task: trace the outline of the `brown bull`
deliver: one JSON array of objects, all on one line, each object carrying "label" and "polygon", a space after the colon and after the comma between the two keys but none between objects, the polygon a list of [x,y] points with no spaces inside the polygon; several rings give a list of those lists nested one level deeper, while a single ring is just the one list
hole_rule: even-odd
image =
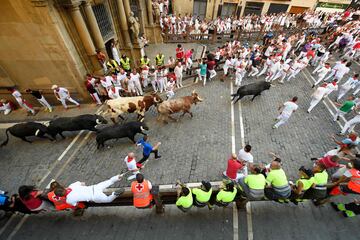
[{"label": "brown bull", "polygon": [[115,118],[119,117],[123,119],[124,119],[122,115],[120,114],[128,113],[132,113],[134,112],[138,114],[138,118],[140,119],[144,117],[146,111],[148,111],[151,106],[156,104],[162,102],[162,100],[160,96],[156,94],[152,94],[148,96],[130,97],[121,97],[119,98],[106,101],[106,103],[108,107],[108,112],[111,116],[111,120],[115,123]]},{"label": "brown bull", "polygon": [[192,117],[194,116],[190,110],[192,104],[197,104],[197,102],[201,102],[204,100],[199,97],[199,96],[194,90],[190,96],[180,97],[182,98],[168,100],[163,102],[157,106],[157,108],[159,115],[158,120],[163,120],[166,124],[169,117],[172,120],[176,121],[178,120],[171,116],[171,114],[179,112],[183,112],[182,116],[181,117],[185,115],[185,113],[187,113]]}]

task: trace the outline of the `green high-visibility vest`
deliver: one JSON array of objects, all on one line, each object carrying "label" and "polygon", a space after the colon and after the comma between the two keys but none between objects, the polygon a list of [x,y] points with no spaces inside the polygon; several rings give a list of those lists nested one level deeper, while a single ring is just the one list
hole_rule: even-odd
[{"label": "green high-visibility vest", "polygon": [[311,187],[314,182],[314,177],[309,178],[311,179],[304,179],[302,178],[296,181],[296,186],[298,186],[298,183],[301,182],[303,183],[303,187],[302,191],[306,191],[307,190]]},{"label": "green high-visibility vest", "polygon": [[264,189],[266,184],[265,178],[263,174],[251,174],[246,177],[244,182],[248,185],[250,189],[254,189],[259,190]]},{"label": "green high-visibility vest", "polygon": [[130,70],[130,60],[127,56],[125,60],[122,58],[121,57],[120,62],[121,64],[123,69],[126,70]]},{"label": "green high-visibility vest", "polygon": [[192,190],[192,194],[195,195],[197,201],[201,203],[205,203],[209,201],[212,193],[212,189],[211,189],[207,192],[201,189],[197,188],[193,188]]},{"label": "green high-visibility vest", "polygon": [[284,169],[272,169],[267,175],[266,181],[270,184],[275,187],[282,187],[288,185],[288,181],[285,172],[282,170]]},{"label": "green high-visibility vest", "polygon": [[219,190],[221,191],[217,194],[216,199],[217,202],[229,203],[233,201],[237,193],[237,189],[235,186],[233,192],[226,191],[224,190]]},{"label": "green high-visibility vest", "polygon": [[143,65],[147,65],[151,62],[150,61],[149,59],[141,58],[140,60],[140,64]]},{"label": "green high-visibility vest", "polygon": [[159,66],[163,65],[164,63],[164,57],[165,59],[164,55],[158,55],[160,54],[156,55],[155,59],[156,61],[156,65]]},{"label": "green high-visibility vest", "polygon": [[316,185],[322,185],[320,186],[327,184],[328,180],[328,174],[326,170],[323,170],[323,171],[319,173],[315,173],[314,176],[314,181]]}]

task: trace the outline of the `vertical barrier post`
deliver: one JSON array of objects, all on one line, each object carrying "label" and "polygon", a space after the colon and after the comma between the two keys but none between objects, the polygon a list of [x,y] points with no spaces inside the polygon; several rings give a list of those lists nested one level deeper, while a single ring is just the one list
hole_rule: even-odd
[{"label": "vertical barrier post", "polygon": [[165,208],[161,200],[159,188],[159,186],[153,186],[151,190],[151,194],[153,195],[154,202],[155,200],[156,212],[158,214],[163,214],[165,212]]}]

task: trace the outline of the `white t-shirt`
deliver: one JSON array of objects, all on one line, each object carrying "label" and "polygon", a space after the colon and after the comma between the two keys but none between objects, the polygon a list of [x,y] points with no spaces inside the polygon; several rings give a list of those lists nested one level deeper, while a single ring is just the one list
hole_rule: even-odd
[{"label": "white t-shirt", "polygon": [[112,86],[112,77],[108,76],[106,76],[105,79],[103,79],[100,81],[102,86],[105,88],[108,88]]},{"label": "white t-shirt", "polygon": [[241,160],[245,161],[249,163],[253,163],[253,157],[251,153],[249,152],[245,152],[245,150],[243,149],[241,149],[238,154],[238,159]]},{"label": "white t-shirt", "polygon": [[139,73],[133,74],[132,72],[130,75],[130,79],[134,81],[132,82],[140,82],[140,77]]},{"label": "white t-shirt", "polygon": [[316,99],[322,99],[324,95],[328,92],[328,89],[324,87],[318,87],[314,93],[313,93],[312,97]]},{"label": "white t-shirt", "polygon": [[176,76],[178,76],[182,75],[183,70],[183,66],[179,66],[181,67],[177,66],[174,68],[174,72]]},{"label": "white t-shirt", "polygon": [[73,190],[67,195],[66,200],[67,203],[73,206],[76,206],[78,202],[82,202],[86,201],[87,202],[92,201],[93,197],[93,186],[83,186],[81,182],[78,181],[72,184],[68,187]]},{"label": "white t-shirt", "polygon": [[126,156],[124,160],[124,161],[126,164],[129,171],[138,170],[137,166],[136,165],[136,160],[134,157],[129,163],[128,160],[128,156]]},{"label": "white t-shirt", "polygon": [[111,88],[108,90],[108,94],[109,98],[114,99],[120,98],[121,97],[120,94],[120,90],[123,88],[118,87],[114,87],[114,91],[113,88]]},{"label": "white t-shirt", "polygon": [[126,71],[124,74],[118,74],[117,77],[118,84],[121,84],[127,77]]},{"label": "white t-shirt", "polygon": [[294,112],[293,111],[297,110],[298,106],[297,104],[291,101],[286,102],[284,104],[284,108],[282,112],[282,114],[284,114],[290,116],[292,116],[290,115]]},{"label": "white t-shirt", "polygon": [[54,90],[55,93],[57,93],[61,100],[62,99],[69,97],[68,90],[65,88],[60,87],[58,91]]}]

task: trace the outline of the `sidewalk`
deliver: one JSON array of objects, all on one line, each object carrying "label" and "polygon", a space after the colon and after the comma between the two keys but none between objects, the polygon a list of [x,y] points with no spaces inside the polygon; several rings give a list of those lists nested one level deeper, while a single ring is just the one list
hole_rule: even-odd
[{"label": "sidewalk", "polygon": [[25,109],[19,108],[7,115],[0,113],[0,123],[14,123],[18,122],[39,121],[48,121],[60,117],[66,117],[75,116],[83,114],[93,114],[99,109],[95,104],[81,104],[80,109],[74,105],[69,105],[68,111],[61,106],[53,106],[53,111],[50,113],[44,111],[44,108],[35,107],[36,110],[39,110],[35,116],[30,115],[28,117]]}]

